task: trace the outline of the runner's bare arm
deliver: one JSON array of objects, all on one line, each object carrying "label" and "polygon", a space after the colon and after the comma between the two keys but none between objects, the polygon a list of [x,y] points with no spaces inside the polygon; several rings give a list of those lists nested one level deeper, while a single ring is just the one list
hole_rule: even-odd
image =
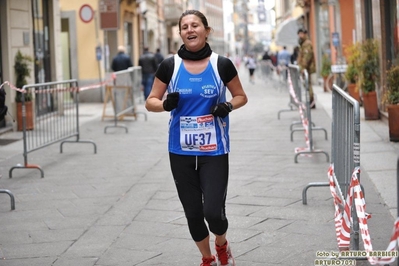
[{"label": "runner's bare arm", "polygon": [[232,100],[231,98],[230,102],[233,106],[234,110],[239,108],[243,106],[247,103],[248,100],[246,95],[244,91],[240,80],[238,75],[236,75],[230,82],[226,84],[228,89],[232,96]]},{"label": "runner's bare arm", "polygon": [[155,77],[151,92],[146,101],[145,106],[148,111],[155,112],[161,112],[165,111],[163,107],[163,97],[167,89],[167,84],[163,83],[161,80],[156,77]]}]

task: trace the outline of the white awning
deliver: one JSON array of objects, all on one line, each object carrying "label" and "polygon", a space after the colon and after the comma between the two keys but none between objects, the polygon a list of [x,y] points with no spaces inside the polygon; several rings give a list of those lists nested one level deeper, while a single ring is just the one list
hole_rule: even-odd
[{"label": "white awning", "polygon": [[285,20],[281,23],[278,26],[275,33],[275,41],[276,45],[283,46],[296,46],[298,45],[298,41],[297,32],[299,28],[299,23],[298,18],[290,18]]}]

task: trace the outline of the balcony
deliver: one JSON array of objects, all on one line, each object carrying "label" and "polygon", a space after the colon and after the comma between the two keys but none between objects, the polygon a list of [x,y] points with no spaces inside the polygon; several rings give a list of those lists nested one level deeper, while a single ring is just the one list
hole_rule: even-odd
[{"label": "balcony", "polygon": [[182,0],[164,0],[164,15],[165,21],[167,25],[174,26],[178,24],[178,21],[180,17],[183,12],[183,7],[184,1]]}]

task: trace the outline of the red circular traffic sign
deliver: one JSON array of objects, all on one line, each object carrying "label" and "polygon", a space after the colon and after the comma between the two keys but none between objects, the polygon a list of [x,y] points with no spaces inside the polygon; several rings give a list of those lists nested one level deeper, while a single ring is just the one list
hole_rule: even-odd
[{"label": "red circular traffic sign", "polygon": [[80,18],[83,22],[88,23],[94,18],[94,11],[90,5],[86,4],[85,4],[83,5],[82,5],[79,11],[79,14]]}]

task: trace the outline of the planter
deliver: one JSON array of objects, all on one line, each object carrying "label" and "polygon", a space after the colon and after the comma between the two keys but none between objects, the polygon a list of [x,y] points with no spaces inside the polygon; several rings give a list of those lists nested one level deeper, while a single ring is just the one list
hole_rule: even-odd
[{"label": "planter", "polygon": [[357,86],[355,83],[351,83],[349,84],[348,85],[348,89],[347,87],[348,93],[349,95],[359,102],[360,106],[362,102],[360,96],[359,89],[358,91]]},{"label": "planter", "polygon": [[367,120],[376,120],[380,119],[378,106],[376,93],[375,91],[371,91],[373,92],[363,93],[363,103],[365,118]]},{"label": "planter", "polygon": [[390,141],[397,142],[399,142],[399,105],[389,105],[387,106],[388,112],[388,117],[389,131],[389,135]]},{"label": "planter", "polygon": [[[25,102],[26,112],[26,130],[33,130],[34,126],[33,119],[33,106],[32,101],[28,101],[30,102]],[[18,131],[23,131],[23,127],[22,110],[22,104],[23,103],[19,102],[17,104],[17,127]]]}]

